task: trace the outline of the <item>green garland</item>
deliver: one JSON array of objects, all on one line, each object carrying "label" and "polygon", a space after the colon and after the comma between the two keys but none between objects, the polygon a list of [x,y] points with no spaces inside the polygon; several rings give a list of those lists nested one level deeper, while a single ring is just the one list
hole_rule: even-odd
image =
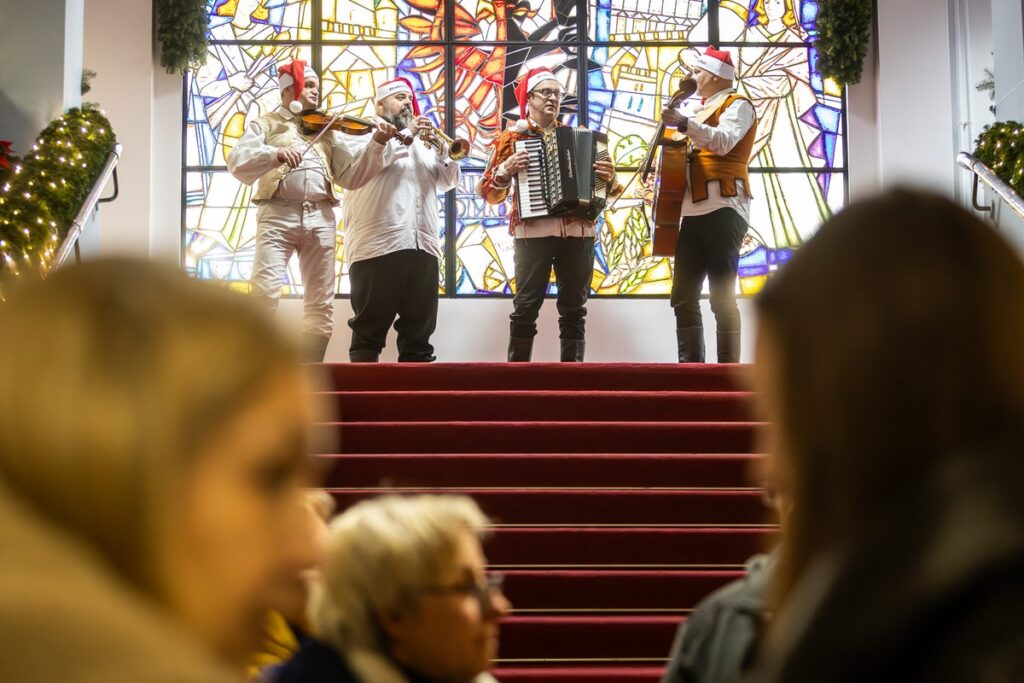
[{"label": "green garland", "polygon": [[817,68],[824,77],[833,78],[841,87],[859,82],[868,48],[873,7],[872,0],[820,0],[816,22],[818,35],[814,42],[818,55]]},{"label": "green garland", "polygon": [[1018,195],[1024,196],[1024,126],[1015,120],[993,124],[985,127],[977,139],[974,154],[977,158],[994,171],[999,177],[1010,185]]},{"label": "green garland", "polygon": [[41,132],[32,149],[0,186],[0,283],[9,276],[25,273],[45,273],[55,252],[100,173],[116,141],[109,122],[103,114],[93,109],[71,109]]},{"label": "green garland", "polygon": [[207,0],[157,0],[156,8],[157,12],[156,33],[161,46],[160,64],[170,73],[184,73],[189,67],[203,63],[206,59],[208,20]]}]

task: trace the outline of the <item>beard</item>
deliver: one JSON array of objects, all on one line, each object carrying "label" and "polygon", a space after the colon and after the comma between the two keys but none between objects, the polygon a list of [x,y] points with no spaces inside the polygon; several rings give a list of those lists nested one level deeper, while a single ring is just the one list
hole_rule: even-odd
[{"label": "beard", "polygon": [[381,117],[399,130],[407,128],[411,125],[413,118],[413,114],[411,106],[407,106],[393,114],[385,114]]}]

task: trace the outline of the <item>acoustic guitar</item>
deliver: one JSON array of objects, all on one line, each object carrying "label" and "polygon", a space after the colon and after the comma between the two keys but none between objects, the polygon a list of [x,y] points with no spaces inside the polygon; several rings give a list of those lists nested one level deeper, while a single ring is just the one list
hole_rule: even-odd
[{"label": "acoustic guitar", "polygon": [[[642,182],[646,182],[655,158],[658,155],[654,194],[652,235],[654,256],[674,256],[681,218],[682,204],[686,189],[687,162],[690,144],[689,139],[674,129],[667,129],[663,120],[659,125],[657,132],[643,167]],[[668,102],[667,108],[674,108],[696,92],[697,84],[691,77],[680,80],[679,86]],[[657,154],[659,147],[662,154]]]}]

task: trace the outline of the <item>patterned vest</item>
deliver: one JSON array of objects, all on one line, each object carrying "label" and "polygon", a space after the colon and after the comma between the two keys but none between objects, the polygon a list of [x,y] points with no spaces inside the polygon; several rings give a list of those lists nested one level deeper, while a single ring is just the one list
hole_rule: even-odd
[{"label": "patterned vest", "polygon": [[[298,118],[287,120],[275,111],[260,118],[257,122],[264,133],[266,144],[276,148],[285,148],[298,146],[304,149],[309,140],[300,133]],[[286,164],[281,165],[266,173],[259,179],[253,201],[258,202],[265,201],[273,197],[280,183],[290,170]],[[333,200],[337,202],[332,179],[329,174],[331,167],[333,133],[326,133],[308,154],[317,154],[322,162],[327,186]]]},{"label": "patterned vest", "polygon": [[[756,119],[742,139],[726,155],[720,156],[706,150],[694,150],[690,156],[690,174],[692,198],[694,202],[705,201],[708,197],[707,183],[716,180],[720,182],[722,197],[735,197],[738,193],[735,180],[742,179],[745,193],[750,198],[748,167],[757,132],[757,123]],[[704,121],[708,126],[717,127],[722,113],[734,102],[738,100],[751,101],[735,93],[729,95],[714,113]]]}]

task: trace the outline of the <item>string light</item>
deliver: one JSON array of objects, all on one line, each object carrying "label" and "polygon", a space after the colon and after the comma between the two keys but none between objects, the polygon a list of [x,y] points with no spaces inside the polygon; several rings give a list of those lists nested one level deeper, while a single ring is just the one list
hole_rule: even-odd
[{"label": "string light", "polygon": [[[28,155],[7,172],[6,178],[0,177],[0,265],[0,302],[3,298],[3,283],[6,278],[28,272],[46,273],[59,244],[95,181],[95,170],[101,168],[115,142],[109,123],[99,111],[88,109],[72,109],[54,121],[37,137]],[[43,153],[45,148],[57,148],[59,153],[51,155]]]}]

